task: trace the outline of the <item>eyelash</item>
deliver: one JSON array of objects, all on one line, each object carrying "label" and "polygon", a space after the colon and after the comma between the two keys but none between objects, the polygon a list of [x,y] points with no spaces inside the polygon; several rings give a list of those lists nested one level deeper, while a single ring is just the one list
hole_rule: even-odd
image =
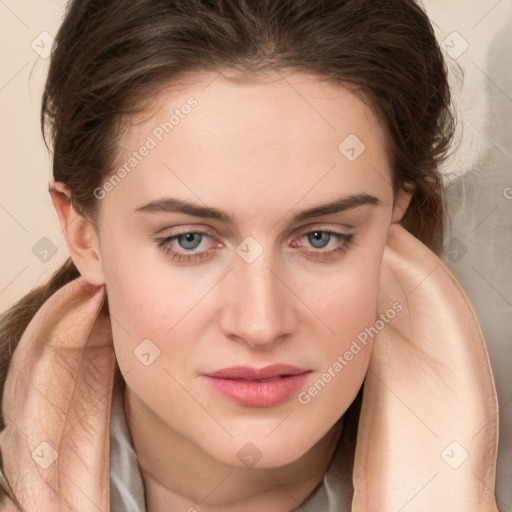
[{"label": "eyelash", "polygon": [[[213,238],[209,233],[202,231],[194,231],[193,230],[180,232],[168,237],[156,239],[157,246],[165,252],[171,255],[173,261],[197,262],[209,257],[210,253],[216,249],[212,249],[196,253],[182,254],[170,248],[173,241],[186,234],[193,234],[202,235]],[[316,249],[305,251],[311,253],[317,253],[313,258],[327,259],[334,258],[339,255],[343,254],[348,251],[350,247],[354,244],[354,234],[341,233],[327,229],[316,229],[300,234],[299,239],[311,233],[326,233],[332,235],[336,239],[342,241],[342,245],[334,249],[326,250]]]}]

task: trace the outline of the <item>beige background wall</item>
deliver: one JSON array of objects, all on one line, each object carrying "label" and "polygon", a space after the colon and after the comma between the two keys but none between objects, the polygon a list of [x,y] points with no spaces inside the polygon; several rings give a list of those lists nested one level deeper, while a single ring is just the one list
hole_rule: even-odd
[{"label": "beige background wall", "polygon": [[[0,52],[2,64],[0,68],[0,112],[1,116],[0,149],[1,153],[0,222],[0,234],[2,242],[2,254],[0,270],[0,310],[3,310],[24,292],[45,279],[67,256],[65,243],[47,189],[51,174],[50,161],[40,133],[39,122],[39,112],[41,96],[48,61],[37,54],[32,45],[45,56],[44,50],[48,48],[43,31],[55,35],[66,1],[15,0],[0,2]],[[31,250],[43,237],[49,239],[57,248],[56,255],[42,262]],[[43,41],[47,48],[41,48]],[[44,253],[38,256],[44,259]]]},{"label": "beige background wall", "polygon": [[[512,324],[512,0],[424,0],[425,5],[445,49],[464,70],[465,78],[462,88],[454,89],[462,123],[459,132],[462,142],[458,152],[445,168],[452,228],[447,237],[444,259],[466,291],[475,309],[486,338],[497,385],[500,404],[500,451],[497,492],[500,511],[512,511]],[[66,2],[54,0],[1,0],[0,5],[0,52],[2,63],[0,70],[1,153],[0,230],[2,253],[0,269],[0,312],[5,309],[24,293],[47,278],[69,255],[47,191],[50,174],[50,161],[40,135],[39,122],[40,97],[46,69],[50,35],[55,34]]]}]

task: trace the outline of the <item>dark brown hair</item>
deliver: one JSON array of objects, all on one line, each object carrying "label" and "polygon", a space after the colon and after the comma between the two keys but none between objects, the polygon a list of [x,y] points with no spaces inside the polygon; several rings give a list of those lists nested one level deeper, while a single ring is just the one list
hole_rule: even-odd
[{"label": "dark brown hair", "polygon": [[[93,193],[114,170],[121,123],[127,115],[143,108],[144,99],[160,87],[169,86],[193,72],[233,70],[245,81],[267,70],[292,69],[347,86],[369,104],[385,129],[395,192],[401,189],[415,192],[402,224],[435,252],[440,253],[444,226],[443,191],[437,165],[446,157],[454,129],[446,66],[428,17],[413,0],[72,0],[56,38],[57,45],[52,55],[41,110],[42,135],[53,150],[53,177],[70,189],[75,209],[94,222],[97,200]],[[27,294],[0,318],[0,390],[1,394],[12,353],[32,317],[48,297],[80,273],[69,258],[45,284]]]}]

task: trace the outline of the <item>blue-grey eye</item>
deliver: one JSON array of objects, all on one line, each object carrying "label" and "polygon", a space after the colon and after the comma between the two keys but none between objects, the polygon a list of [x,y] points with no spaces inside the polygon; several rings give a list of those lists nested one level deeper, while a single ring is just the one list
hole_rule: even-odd
[{"label": "blue-grey eye", "polygon": [[330,240],[331,235],[332,234],[324,231],[315,231],[308,233],[308,240],[312,245],[313,247],[318,248],[322,248],[326,246]]},{"label": "blue-grey eye", "polygon": [[[197,248],[200,244],[202,238],[202,234],[196,233],[190,232],[192,233],[186,233],[175,236],[181,248],[186,249],[193,249]],[[182,244],[182,240],[186,240],[184,244]]]}]

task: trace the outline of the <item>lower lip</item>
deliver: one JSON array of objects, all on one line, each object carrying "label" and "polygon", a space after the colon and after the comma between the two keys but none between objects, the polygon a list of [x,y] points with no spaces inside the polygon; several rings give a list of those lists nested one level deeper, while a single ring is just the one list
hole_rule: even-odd
[{"label": "lower lip", "polygon": [[310,372],[282,377],[276,380],[267,382],[249,381],[221,378],[205,376],[208,384],[215,390],[230,399],[240,404],[251,407],[269,407],[277,405],[283,402],[299,390],[304,384]]}]

